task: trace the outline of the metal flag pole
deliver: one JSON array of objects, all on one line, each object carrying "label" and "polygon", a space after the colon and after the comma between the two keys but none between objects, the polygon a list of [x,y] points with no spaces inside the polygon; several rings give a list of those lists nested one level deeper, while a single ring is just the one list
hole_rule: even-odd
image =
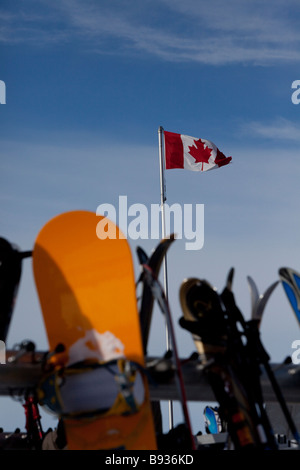
[{"label": "metal flag pole", "polygon": [[[163,132],[163,128],[160,126],[158,130],[159,146],[160,173],[160,182],[161,202],[160,200],[161,207],[161,211],[162,233],[162,238],[166,237],[165,214],[165,209],[164,204],[166,200],[166,188],[164,172],[164,162],[163,141],[162,136]],[[167,261],[165,255],[163,264],[164,270],[164,286],[166,298],[168,299],[168,293],[167,270]],[[167,335],[167,346],[169,346],[169,335]]]},{"label": "metal flag pole", "polygon": [[[163,139],[163,135],[164,129],[160,126],[158,130],[159,150],[160,174],[160,188],[161,198],[160,202],[161,206],[161,212],[162,234],[162,238],[166,238],[165,213],[165,206],[164,206],[166,199],[166,188],[164,172],[164,168],[165,164],[164,162]],[[163,261],[164,284],[165,296],[168,301],[168,288],[167,265],[167,257],[165,254]],[[172,401],[169,401],[169,428],[172,429],[173,427],[173,406]],[[171,344],[170,337],[167,325],[166,326],[166,342],[167,350],[171,350]]]}]

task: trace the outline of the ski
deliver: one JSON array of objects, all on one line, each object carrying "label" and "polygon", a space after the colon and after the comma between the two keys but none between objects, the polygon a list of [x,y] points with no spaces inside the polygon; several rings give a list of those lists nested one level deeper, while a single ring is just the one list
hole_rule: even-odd
[{"label": "ski", "polygon": [[171,344],[172,350],[171,358],[173,362],[174,366],[176,382],[186,428],[190,438],[190,448],[195,451],[196,445],[192,430],[187,404],[187,400],[183,378],[181,365],[177,349],[177,345],[171,313],[168,302],[163,289],[154,272],[147,264],[143,264],[143,271],[144,275],[143,277],[144,283],[146,283],[151,291],[153,297],[157,302],[161,311],[165,317]]},{"label": "ski", "polygon": [[[262,314],[268,299],[279,282],[274,282],[259,299],[254,317],[250,321],[246,322],[243,317],[235,302],[234,296],[230,289],[225,288],[221,295],[222,300],[226,307],[233,317],[235,322],[239,322],[243,329],[246,342],[245,349],[246,353],[246,357],[254,368],[254,373],[253,377],[258,377],[260,373],[260,366],[264,367],[277,399],[290,430],[299,448],[300,442],[300,436],[274,374],[269,362],[270,358],[263,345],[260,338],[259,327],[261,322]],[[269,433],[272,439],[273,431],[270,426],[270,422],[265,407],[259,380],[257,381],[256,396],[260,410],[266,428],[269,428]],[[245,374],[246,382],[248,379],[248,390],[253,390],[253,382],[249,380],[250,374]]]},{"label": "ski", "polygon": [[258,326],[260,326],[262,319],[263,313],[265,309],[267,303],[272,293],[276,287],[279,283],[279,281],[276,281],[267,288],[263,294],[259,294],[257,286],[255,282],[251,276],[247,276],[248,285],[250,290],[251,300],[251,318],[258,321]]},{"label": "ski", "polygon": [[[158,279],[161,266],[164,258],[169,248],[175,239],[174,234],[171,234],[168,238],[162,239],[149,257],[141,247],[137,247],[137,254],[141,268],[141,274],[138,283],[143,281],[144,271],[142,266],[147,264]],[[139,312],[142,335],[144,350],[145,355],[147,350],[149,335],[151,324],[154,301],[153,294],[148,282],[143,283]]]},{"label": "ski", "polygon": [[22,269],[22,260],[27,257],[31,256],[31,252],[20,252],[18,248],[14,246],[7,240],[1,237],[0,240],[0,339],[5,343],[11,321],[19,287]]},{"label": "ski", "polygon": [[[260,296],[255,305],[254,316],[251,320],[246,322],[235,301],[231,283],[230,288],[227,284],[220,296],[228,317],[229,331],[231,332],[230,345],[232,349],[235,364],[237,364],[237,370],[238,376],[247,393],[248,401],[251,407],[253,419],[263,446],[268,449],[275,449],[278,447],[270,421],[269,417],[266,411],[260,380],[261,370],[261,365],[265,368],[277,397],[283,408],[287,408],[279,388],[269,364],[269,357],[262,344],[260,338],[259,328],[262,316],[266,303],[278,282],[273,283],[266,291],[264,295]],[[232,279],[234,270],[232,267],[230,276]]]},{"label": "ski", "polygon": [[224,427],[225,428],[224,424],[223,424],[219,415],[219,412],[218,407],[214,407],[206,405],[203,412],[204,417],[205,427],[207,434],[218,434],[225,431]]},{"label": "ski", "polygon": [[179,322],[181,326],[192,333],[203,366],[203,370],[214,392],[216,399],[220,406],[219,411],[221,420],[227,424],[228,433],[235,449],[255,448],[262,449],[276,449],[277,445],[269,422],[263,407],[263,402],[259,379],[259,366],[256,353],[254,358],[244,344],[243,337],[248,340],[245,329],[245,322],[241,313],[237,307],[232,293],[233,269],[231,269],[227,278],[226,286],[220,295],[207,281],[195,278],[187,279],[183,282],[180,291],[180,299],[183,315]]},{"label": "ski", "polygon": [[284,290],[290,304],[298,322],[300,325],[300,274],[292,268],[285,267],[279,268],[279,277]]}]

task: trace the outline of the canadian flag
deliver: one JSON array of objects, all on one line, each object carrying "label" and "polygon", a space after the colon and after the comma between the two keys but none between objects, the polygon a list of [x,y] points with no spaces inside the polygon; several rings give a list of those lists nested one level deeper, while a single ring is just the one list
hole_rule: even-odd
[{"label": "canadian flag", "polygon": [[165,159],[166,169],[172,169],[177,168],[186,169],[194,171],[206,171],[226,165],[232,160],[232,157],[227,157],[210,141],[203,139],[175,133],[164,131]]}]

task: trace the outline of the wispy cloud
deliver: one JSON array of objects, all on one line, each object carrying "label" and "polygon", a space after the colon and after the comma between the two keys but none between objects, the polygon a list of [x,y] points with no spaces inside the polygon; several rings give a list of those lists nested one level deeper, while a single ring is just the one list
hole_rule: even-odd
[{"label": "wispy cloud", "polygon": [[[300,6],[295,0],[276,0],[272,3],[266,0],[257,1],[231,0],[226,2],[219,0],[187,0],[183,2],[179,0],[149,0],[125,2],[121,0],[107,2],[68,0],[55,1],[50,4],[42,1],[27,0],[27,11],[22,7],[23,3],[15,2],[19,9],[18,13],[8,12],[0,13],[0,20],[3,25],[0,42],[28,42],[32,44],[59,43],[80,39],[82,48],[86,43],[87,49],[107,54],[146,54],[166,61],[181,62],[194,62],[213,65],[235,64],[239,62],[266,65],[282,62],[295,62],[300,60],[300,32],[298,26]],[[33,15],[29,7],[35,6]]]},{"label": "wispy cloud", "polygon": [[273,121],[268,123],[265,122],[253,121],[246,123],[241,126],[242,133],[248,135],[257,136],[275,141],[284,141],[292,143],[295,142],[300,142],[300,129],[298,125],[285,118],[277,118]]},{"label": "wispy cloud", "polygon": [[62,28],[59,19],[54,11],[43,10],[41,7],[43,2],[34,9],[34,0],[30,0],[27,4],[27,9],[17,0],[12,11],[7,11],[0,7],[0,43],[7,45],[22,44],[31,45],[37,47],[43,46],[47,44],[62,43],[62,41],[68,42],[71,38],[71,31],[67,28]]}]

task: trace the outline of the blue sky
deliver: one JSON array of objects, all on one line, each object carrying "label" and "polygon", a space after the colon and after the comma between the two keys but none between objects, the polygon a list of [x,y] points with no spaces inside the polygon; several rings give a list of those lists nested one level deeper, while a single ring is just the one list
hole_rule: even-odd
[{"label": "blue sky", "polygon": [[[6,104],[0,107],[1,152],[0,157],[0,234],[24,250],[31,249],[38,232],[49,219],[67,210],[86,209],[94,212],[101,203],[118,204],[119,195],[127,195],[129,204],[142,203],[148,207],[160,201],[158,147],[158,128],[211,140],[228,156],[233,156],[232,164],[219,170],[202,174],[180,170],[166,171],[167,203],[205,204],[205,240],[203,249],[195,252],[185,250],[183,239],[174,243],[168,255],[170,301],[175,324],[181,315],[178,297],[179,287],[184,278],[194,276],[207,279],[221,291],[230,266],[235,267],[234,291],[236,299],[246,318],[250,316],[250,298],[246,276],[251,275],[262,292],[278,278],[278,267],[289,266],[299,270],[299,176],[300,107],[292,103],[292,81],[299,79],[300,45],[299,19],[300,7],[296,0],[255,1],[237,0],[222,1],[172,0],[115,1],[41,0],[14,1],[2,0],[0,6],[0,79],[6,83]],[[39,349],[47,349],[47,340],[33,280],[30,260],[25,260],[21,285],[7,342],[8,349],[25,338],[33,339]],[[267,304],[262,325],[262,339],[273,361],[280,361],[290,354],[292,341],[298,338],[299,328],[280,285]],[[22,427],[22,408],[10,399],[0,399],[7,405],[2,407],[0,425],[5,428]],[[158,310],[154,317],[156,328],[150,339],[151,354],[164,354],[162,320]],[[193,343],[187,333],[176,328],[179,351],[183,357],[193,352]],[[136,246],[140,244],[150,253],[157,240],[129,240],[137,273]],[[200,406],[199,421],[201,428],[202,410]]]}]

